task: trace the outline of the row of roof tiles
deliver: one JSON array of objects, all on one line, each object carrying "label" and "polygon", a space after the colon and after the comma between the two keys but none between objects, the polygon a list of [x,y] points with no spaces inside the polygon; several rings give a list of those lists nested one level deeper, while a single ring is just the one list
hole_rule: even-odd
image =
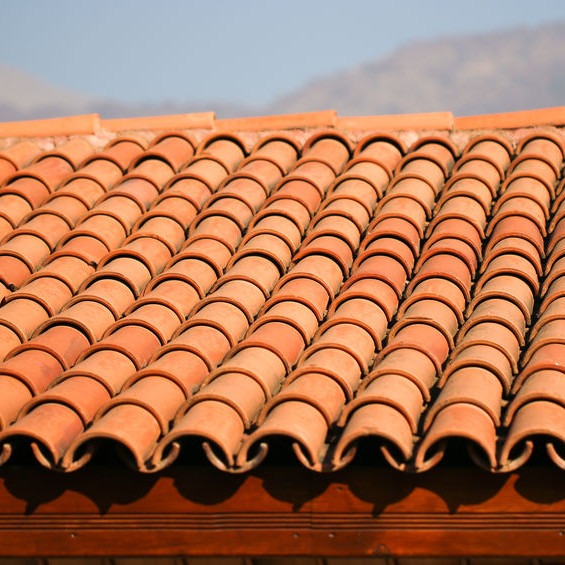
[{"label": "row of roof tiles", "polygon": [[339,116],[335,110],[292,114],[226,119],[216,119],[214,112],[207,112],[135,118],[103,119],[97,114],[90,114],[48,119],[0,123],[0,138],[87,135],[97,134],[101,131],[118,132],[141,130],[173,130],[206,129],[218,131],[261,131],[306,128],[335,128],[339,130],[445,130],[510,129],[537,126],[565,126],[565,106],[558,107],[484,115],[456,117],[450,112],[437,112],[410,114],[362,116]]},{"label": "row of roof tiles", "polygon": [[44,466],[68,471],[80,468],[110,443],[119,445],[127,463],[149,473],[169,465],[197,439],[214,466],[233,472],[249,470],[264,460],[274,439],[288,437],[300,462],[315,470],[335,470],[351,462],[367,437],[397,469],[423,471],[440,462],[449,443],[464,440],[474,461],[492,471],[509,471],[527,461],[537,440],[561,468],[565,432],[564,243],[563,139],[558,129],[524,132],[515,145],[500,133],[472,137],[461,152],[447,134],[421,137],[408,149],[398,137],[373,133],[356,143],[338,130],[317,132],[302,144],[298,135],[265,135],[249,150],[243,138],[227,133],[209,135],[198,143],[180,131],[159,135],[149,144],[141,137],[118,137],[96,152],[85,138],[74,138],[42,153],[33,142],[17,142],[2,153],[17,171],[4,169],[0,194],[0,429],[1,463],[8,463],[17,449],[28,446]]}]

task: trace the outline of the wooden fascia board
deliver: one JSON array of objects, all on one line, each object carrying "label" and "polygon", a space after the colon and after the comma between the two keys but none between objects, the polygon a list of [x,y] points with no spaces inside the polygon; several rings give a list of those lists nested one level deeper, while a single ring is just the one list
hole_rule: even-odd
[{"label": "wooden fascia board", "polygon": [[441,468],[416,477],[387,469],[353,468],[323,476],[298,468],[264,468],[245,476],[232,476],[205,468],[175,468],[159,475],[143,475],[122,469],[93,467],[65,476],[33,468],[22,467],[0,470],[0,557],[75,556],[338,556],[552,556],[565,554],[565,494],[562,471],[551,468],[533,468],[509,475],[493,475],[474,469]]}]

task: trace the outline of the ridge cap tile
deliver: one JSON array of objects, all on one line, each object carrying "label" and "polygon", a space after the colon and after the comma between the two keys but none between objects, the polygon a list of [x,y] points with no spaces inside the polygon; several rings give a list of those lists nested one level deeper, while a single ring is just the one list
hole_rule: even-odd
[{"label": "ridge cap tile", "polygon": [[173,130],[196,129],[211,129],[214,127],[215,113],[211,111],[206,112],[156,116],[110,119],[101,119],[100,124],[101,128],[108,131],[117,132],[137,130]]},{"label": "ridge cap tile", "polygon": [[336,128],[346,130],[437,130],[452,130],[454,127],[454,117],[452,112],[437,112],[406,114],[374,115],[338,117],[336,123]]},{"label": "ridge cap tile", "polygon": [[454,128],[459,130],[478,129],[513,129],[546,125],[561,126],[565,125],[565,106],[557,106],[559,107],[544,108],[503,113],[499,113],[469,116],[455,117],[454,122]]},{"label": "ridge cap tile", "polygon": [[94,134],[100,128],[100,118],[98,114],[86,114],[80,115],[35,120],[8,122],[0,122],[0,137],[44,137]]},{"label": "ridge cap tile", "polygon": [[325,111],[259,116],[242,118],[220,119],[215,121],[215,127],[217,131],[255,131],[295,129],[325,127],[335,127],[337,119],[337,113],[334,109]]}]

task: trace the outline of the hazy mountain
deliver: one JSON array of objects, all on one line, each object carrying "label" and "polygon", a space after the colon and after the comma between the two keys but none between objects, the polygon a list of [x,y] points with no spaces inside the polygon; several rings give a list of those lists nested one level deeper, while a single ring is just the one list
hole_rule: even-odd
[{"label": "hazy mountain", "polygon": [[536,28],[524,28],[481,35],[454,37],[412,44],[397,50],[387,57],[313,82],[300,90],[277,101],[271,108],[271,112],[299,112],[330,108],[336,108],[341,115],[385,114],[450,110],[457,115],[510,111],[565,104],[565,22]]},{"label": "hazy mountain", "polygon": [[31,113],[43,112],[48,113],[53,109],[65,108],[70,113],[83,112],[88,106],[96,101],[94,97],[69,90],[51,84],[30,74],[4,64],[0,64],[0,114],[4,114],[10,111],[16,116]]},{"label": "hazy mountain", "polygon": [[218,117],[226,117],[310,111],[335,108],[342,115],[353,115],[451,110],[457,115],[508,111],[565,104],[565,22],[534,28],[523,28],[480,35],[454,37],[411,44],[397,50],[386,57],[312,82],[304,87],[277,100],[267,107],[247,107],[236,104],[218,104],[213,101],[180,103],[166,102],[159,104],[132,104],[120,101],[102,100],[55,86],[5,65],[0,65],[0,121],[40,118],[81,113],[97,112],[104,118],[165,114],[215,110]]},{"label": "hazy mountain", "polygon": [[219,117],[256,115],[258,109],[236,104],[186,102],[188,103],[165,102],[158,104],[139,104],[110,100],[104,100],[55,86],[46,81],[7,65],[0,64],[0,121],[9,121],[44,118],[85,113],[98,113],[104,118],[117,118],[207,111],[214,110]]}]

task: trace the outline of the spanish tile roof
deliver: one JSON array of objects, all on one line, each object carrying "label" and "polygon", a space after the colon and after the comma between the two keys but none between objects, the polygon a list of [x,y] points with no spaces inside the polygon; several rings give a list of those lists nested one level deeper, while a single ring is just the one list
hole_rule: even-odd
[{"label": "spanish tile roof", "polygon": [[319,471],[336,471],[366,453],[376,454],[399,470],[424,471],[438,464],[452,445],[465,446],[473,462],[493,472],[508,472],[526,463],[537,445],[557,465],[565,468],[565,193],[563,180],[565,107],[507,114],[454,118],[449,112],[400,116],[338,117],[335,112],[217,121],[212,113],[129,120],[102,120],[96,115],[0,125],[0,464],[8,465],[29,453],[45,467],[66,471],[76,470],[103,453],[116,452],[131,466],[148,473],[199,456],[201,447],[212,464],[230,473],[253,469],[286,442],[304,466]]}]

